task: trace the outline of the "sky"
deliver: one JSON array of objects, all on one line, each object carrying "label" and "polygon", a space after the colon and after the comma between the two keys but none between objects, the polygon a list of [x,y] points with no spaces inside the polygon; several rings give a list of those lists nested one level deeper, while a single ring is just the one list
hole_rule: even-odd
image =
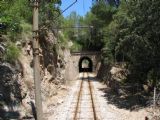
[{"label": "sky", "polygon": [[[75,4],[63,13],[63,14],[65,17],[69,15],[72,11],[76,11],[77,13],[78,14],[82,16],[84,16],[89,10],[90,12],[90,8],[92,5],[92,0],[78,0],[77,1]],[[75,0],[62,0],[62,3],[61,7],[62,11],[66,9],[66,8],[74,2],[77,0]]]}]

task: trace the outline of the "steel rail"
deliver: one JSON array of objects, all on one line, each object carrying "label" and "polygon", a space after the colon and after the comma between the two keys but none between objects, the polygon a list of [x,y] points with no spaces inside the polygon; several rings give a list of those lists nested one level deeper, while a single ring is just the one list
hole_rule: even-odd
[{"label": "steel rail", "polygon": [[77,115],[79,108],[80,100],[82,93],[83,83],[84,79],[83,81],[84,77],[84,72],[82,78],[82,79],[80,87],[80,91],[79,92],[76,106],[75,110],[74,114],[75,112],[74,116],[74,120],[77,120]]},{"label": "steel rail", "polygon": [[91,97],[92,105],[93,110],[94,120],[97,120],[97,117],[95,108],[93,94],[92,87],[91,82],[90,82],[88,73],[87,72],[88,80],[89,88]]},{"label": "steel rail", "polygon": [[[77,115],[79,110],[79,106],[81,101],[80,102],[81,99],[83,87],[83,82],[85,78],[84,74],[86,73],[83,72],[82,80],[80,84],[80,89],[78,95],[76,106],[74,114],[74,116],[73,120],[77,120]],[[90,95],[91,99],[91,101],[93,112],[93,120],[99,120],[97,118],[96,111],[95,107],[94,102],[93,92],[91,83],[89,79],[89,73],[87,73],[87,79],[89,90]]]}]

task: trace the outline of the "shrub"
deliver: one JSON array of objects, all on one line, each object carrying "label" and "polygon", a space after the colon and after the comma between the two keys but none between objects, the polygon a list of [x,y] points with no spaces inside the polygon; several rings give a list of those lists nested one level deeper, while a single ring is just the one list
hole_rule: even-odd
[{"label": "shrub", "polygon": [[82,49],[82,45],[76,42],[74,42],[71,48],[71,51],[74,52],[81,51]]},{"label": "shrub", "polygon": [[7,61],[11,63],[15,62],[18,58],[20,54],[20,49],[13,43],[9,43],[7,46],[7,48],[5,56],[6,61]]}]

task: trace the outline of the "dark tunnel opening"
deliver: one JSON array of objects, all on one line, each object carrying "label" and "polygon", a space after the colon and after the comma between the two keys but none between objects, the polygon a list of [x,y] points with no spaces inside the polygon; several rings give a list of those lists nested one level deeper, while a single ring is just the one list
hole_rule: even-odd
[{"label": "dark tunnel opening", "polygon": [[92,72],[93,70],[93,65],[92,60],[88,57],[81,57],[79,61],[79,72]]}]

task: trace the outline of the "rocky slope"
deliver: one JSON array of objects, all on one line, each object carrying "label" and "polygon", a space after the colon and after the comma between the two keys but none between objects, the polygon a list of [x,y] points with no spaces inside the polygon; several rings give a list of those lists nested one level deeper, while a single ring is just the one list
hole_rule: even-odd
[{"label": "rocky slope", "polygon": [[[18,46],[22,48],[21,54],[17,61],[14,62],[14,64],[8,63],[6,61],[0,60],[0,105],[0,119],[18,119],[23,118],[23,119],[27,118],[34,119],[35,115],[34,94],[34,90],[33,67],[32,43],[30,39],[27,40],[27,41],[19,42]],[[69,61],[70,57],[70,53],[69,49],[64,47],[57,43],[57,39],[55,36],[53,31],[46,30],[44,34],[40,35],[40,63],[41,83],[42,97],[43,103],[43,107],[44,113],[50,113],[49,108],[59,103],[60,101],[54,99],[58,99],[55,96],[59,93],[58,91],[62,89],[67,88],[63,85],[66,83],[66,71],[67,67],[66,67]],[[1,56],[5,54],[5,50],[4,50],[0,52]]]}]

